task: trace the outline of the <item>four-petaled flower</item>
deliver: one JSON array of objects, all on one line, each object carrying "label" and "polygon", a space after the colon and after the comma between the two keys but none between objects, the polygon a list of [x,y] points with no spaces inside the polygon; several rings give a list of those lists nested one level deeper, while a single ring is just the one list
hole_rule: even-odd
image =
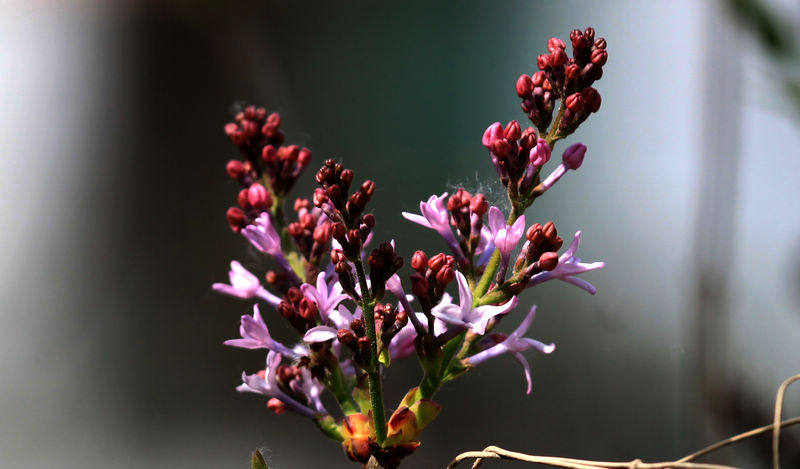
[{"label": "four-petaled flower", "polygon": [[466,263],[466,258],[459,245],[451,228],[450,217],[445,200],[448,195],[447,191],[440,196],[432,195],[427,202],[420,202],[420,209],[421,215],[406,212],[402,212],[403,217],[410,221],[435,230],[442,236],[450,248],[455,258],[457,263],[462,264]]},{"label": "four-petaled flower", "polygon": [[280,298],[272,294],[264,288],[258,278],[236,261],[232,261],[229,275],[230,285],[222,283],[213,283],[212,288],[216,291],[243,299],[250,299],[255,297],[259,297],[275,307],[281,302]]},{"label": "four-petaled flower", "polygon": [[511,226],[507,226],[505,218],[500,210],[496,207],[492,206],[489,210],[488,215],[490,230],[492,234],[494,244],[501,253],[502,266],[504,271],[508,264],[509,258],[511,253],[524,233],[525,229],[525,219],[524,215],[520,216]]},{"label": "four-petaled flower", "polygon": [[566,252],[559,257],[558,264],[554,270],[541,272],[532,276],[526,287],[531,287],[552,279],[557,279],[575,285],[591,294],[595,294],[598,290],[590,283],[575,276],[591,270],[600,269],[606,266],[604,262],[583,263],[580,258],[575,256],[580,243],[581,235],[581,231],[577,231],[574,236],[573,240]]},{"label": "four-petaled flower", "polygon": [[350,297],[346,294],[342,293],[343,290],[341,284],[335,280],[329,288],[325,278],[326,276],[325,272],[320,272],[317,277],[316,283],[316,287],[306,283],[301,286],[301,291],[306,298],[315,302],[317,306],[323,325],[327,322],[329,316],[342,301]]},{"label": "four-petaled flower", "polygon": [[272,256],[278,264],[290,278],[298,284],[302,283],[286,258],[282,250],[280,236],[273,225],[268,212],[263,212],[254,222],[242,229],[241,234],[255,247],[260,251]]},{"label": "four-petaled flower", "polygon": [[242,338],[228,340],[223,343],[226,345],[233,346],[242,348],[253,349],[265,348],[278,353],[295,358],[299,358],[299,355],[291,349],[280,343],[272,339],[266,324],[260,314],[257,303],[253,308],[253,316],[245,315],[241,317],[240,333]]},{"label": "four-petaled flower", "polygon": [[[281,389],[277,379],[277,369],[281,362],[282,358],[281,354],[271,351],[267,354],[266,369],[256,374],[248,375],[243,372],[242,377],[243,384],[237,387],[237,391],[242,392],[250,392],[264,395],[271,398],[275,398],[281,401],[287,408],[296,412],[306,417],[314,418],[319,414],[327,414],[321,404],[313,401],[312,396],[307,396],[317,409],[316,411],[301,403],[294,399]],[[303,376],[304,382],[307,378]]]},{"label": "four-petaled flower", "polygon": [[515,296],[507,302],[501,305],[486,305],[473,308],[473,295],[469,287],[468,281],[461,272],[456,272],[456,276],[459,289],[459,297],[460,305],[450,304],[440,304],[433,308],[432,314],[446,323],[458,326],[471,328],[476,334],[483,335],[490,320],[494,317],[508,312],[514,308],[518,302],[518,298]]},{"label": "four-petaled flower", "polygon": [[556,349],[554,344],[547,345],[534,339],[521,336],[527,332],[535,317],[536,306],[534,305],[530,310],[528,314],[515,330],[501,342],[466,359],[467,364],[476,366],[490,359],[505,353],[509,353],[523,366],[527,384],[527,389],[526,393],[530,394],[532,388],[530,367],[522,352],[532,348],[546,354],[553,352]]}]

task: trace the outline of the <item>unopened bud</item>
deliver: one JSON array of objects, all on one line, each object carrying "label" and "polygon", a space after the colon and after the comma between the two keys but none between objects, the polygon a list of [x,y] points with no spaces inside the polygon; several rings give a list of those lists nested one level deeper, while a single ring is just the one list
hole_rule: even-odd
[{"label": "unopened bud", "polygon": [[262,150],[262,160],[268,163],[274,162],[277,158],[278,152],[274,145],[266,145]]},{"label": "unopened bud", "polygon": [[537,142],[536,146],[530,151],[529,158],[531,165],[536,166],[540,166],[546,164],[550,160],[551,154],[551,149],[545,140],[540,138]]},{"label": "unopened bud", "polygon": [[242,210],[236,207],[232,207],[227,210],[226,217],[228,222],[231,228],[234,232],[239,232],[246,224],[246,218]]},{"label": "unopened bud", "polygon": [[582,97],[580,93],[574,93],[566,98],[565,104],[568,109],[573,112],[579,112],[583,107],[583,101]]},{"label": "unopened bud", "polygon": [[248,197],[250,205],[259,210],[268,210],[272,204],[272,197],[271,195],[264,186],[258,183],[253,183],[248,189]]},{"label": "unopened bud", "polygon": [[504,139],[496,139],[491,145],[491,150],[497,157],[502,158],[506,158],[511,155],[512,148],[510,143]]},{"label": "unopened bud", "polygon": [[372,180],[367,180],[362,184],[361,189],[360,188],[361,192],[362,193],[368,197],[372,196],[375,190],[375,184]]},{"label": "unopened bud", "polygon": [[568,66],[567,66],[565,70],[565,75],[567,79],[571,80],[575,80],[579,78],[580,77],[581,69],[577,64],[572,64]]},{"label": "unopened bud", "polygon": [[420,249],[413,254],[412,258],[411,265],[413,269],[419,272],[423,271],[427,266],[428,262],[428,258],[425,252]]},{"label": "unopened bud", "polygon": [[524,97],[529,95],[532,91],[534,87],[531,78],[526,74],[522,74],[518,79],[516,83],[516,91],[519,97]]},{"label": "unopened bud", "polygon": [[429,259],[428,266],[432,271],[437,272],[445,265],[446,261],[446,256],[442,253],[438,253]]},{"label": "unopened bud", "polygon": [[447,285],[455,279],[455,271],[450,265],[446,265],[438,271],[436,275],[436,279],[439,285]]},{"label": "unopened bud", "polygon": [[595,39],[594,46],[598,49],[606,49],[607,47],[607,43],[606,39],[601,37],[596,40]]},{"label": "unopened bud", "polygon": [[558,49],[562,49],[561,50],[565,49],[566,45],[561,39],[554,37],[553,37],[548,40],[547,45],[548,51],[552,53],[553,52]]},{"label": "unopened bud", "polygon": [[514,141],[518,140],[521,136],[521,129],[519,123],[516,121],[512,120],[507,125],[504,130],[504,135],[506,139],[510,141]]},{"label": "unopened bud", "polygon": [[267,404],[268,409],[269,409],[276,414],[282,414],[286,411],[286,407],[284,403],[280,400],[276,398],[270,398]]},{"label": "unopened bud", "polygon": [[242,209],[246,209],[250,207],[249,195],[248,194],[248,189],[243,189],[238,193],[237,200],[239,204]]},{"label": "unopened bud", "polygon": [[541,87],[546,80],[546,76],[544,72],[540,71],[541,72],[536,72],[532,77],[532,82],[534,86],[535,87]]},{"label": "unopened bud", "polygon": [[566,169],[576,170],[582,165],[585,155],[587,147],[581,143],[576,143],[565,149],[561,159]]},{"label": "unopened bud", "polygon": [[604,49],[595,49],[591,54],[591,62],[596,65],[602,66],[606,63],[608,55],[607,51]]},{"label": "unopened bud", "polygon": [[226,165],[226,171],[229,176],[233,179],[238,179],[245,174],[245,166],[243,162],[238,160],[230,160]]},{"label": "unopened bud", "polygon": [[327,195],[325,190],[321,188],[317,188],[314,192],[313,197],[313,202],[316,207],[320,207],[326,203],[329,199]]},{"label": "unopened bud", "polygon": [[471,212],[481,216],[488,212],[489,204],[484,195],[479,193],[475,195],[472,199],[470,203],[470,208]]},{"label": "unopened bud", "polygon": [[595,33],[595,29],[592,27],[587,27],[584,31],[584,36],[590,41],[594,41]]},{"label": "unopened bud", "polygon": [[331,223],[324,223],[315,227],[313,233],[313,238],[315,242],[322,244],[326,243],[330,240],[331,236]]},{"label": "unopened bud", "polygon": [[540,54],[537,58],[537,65],[540,70],[544,70],[545,69],[550,65],[550,56],[546,54]]},{"label": "unopened bud", "polygon": [[298,166],[302,168],[306,167],[311,162],[312,156],[311,152],[308,148],[303,148],[298,152],[297,162]]},{"label": "unopened bud", "polygon": [[560,67],[567,63],[568,59],[566,52],[562,49],[558,49],[552,53],[549,60],[550,66],[555,67]]},{"label": "unopened bud", "polygon": [[539,266],[542,270],[549,271],[555,269],[558,264],[558,254],[555,252],[544,252],[540,257],[538,261]]}]

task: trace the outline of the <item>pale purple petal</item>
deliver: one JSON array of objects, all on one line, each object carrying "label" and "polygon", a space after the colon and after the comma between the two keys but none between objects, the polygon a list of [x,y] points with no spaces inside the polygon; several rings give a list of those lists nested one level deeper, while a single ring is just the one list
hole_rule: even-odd
[{"label": "pale purple petal", "polygon": [[303,338],[304,342],[312,343],[323,342],[333,339],[337,337],[337,329],[327,326],[317,326],[308,330],[305,334]]},{"label": "pale purple petal", "polygon": [[579,246],[581,237],[581,230],[575,233],[573,240],[565,253],[560,256],[558,264],[554,270],[541,272],[532,276],[526,287],[531,287],[553,279],[557,279],[577,286],[592,294],[596,294],[596,288],[588,282],[575,276],[589,271],[604,268],[605,262],[584,263],[575,255]]},{"label": "pale purple petal", "polygon": [[272,339],[266,324],[262,319],[257,303],[253,308],[253,316],[245,315],[241,316],[240,334],[242,338],[229,340],[223,343],[226,345],[250,349],[266,348],[271,351],[291,356],[296,358],[298,356],[291,349],[280,343]]},{"label": "pale purple petal", "polygon": [[516,359],[523,367],[526,380],[527,384],[526,393],[528,395],[532,392],[532,381],[531,376],[530,365],[522,354],[518,352],[511,352],[512,357]]}]

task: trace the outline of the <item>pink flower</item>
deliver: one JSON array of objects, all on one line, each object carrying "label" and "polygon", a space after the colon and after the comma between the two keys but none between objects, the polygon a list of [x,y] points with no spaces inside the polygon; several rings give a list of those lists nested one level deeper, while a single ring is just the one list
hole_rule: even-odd
[{"label": "pink flower", "polygon": [[555,349],[555,344],[546,345],[541,342],[531,338],[522,337],[527,331],[535,318],[536,305],[534,305],[530,310],[528,314],[516,329],[503,341],[491,347],[468,358],[466,362],[470,365],[476,366],[490,359],[505,353],[510,353],[523,366],[527,384],[527,389],[526,393],[530,394],[532,388],[530,367],[522,352],[532,348],[546,354],[552,353]]},{"label": "pink flower", "polygon": [[229,275],[230,285],[219,283],[213,283],[212,288],[216,291],[243,299],[250,299],[255,297],[259,297],[274,306],[280,303],[280,298],[272,294],[263,287],[257,277],[246,269],[238,261],[232,261]]},{"label": "pink flower", "polygon": [[529,154],[529,158],[531,165],[536,166],[540,166],[546,164],[550,160],[551,154],[551,148],[543,138],[539,138],[535,147],[531,149]]},{"label": "pink flower", "polygon": [[494,245],[500,250],[505,266],[511,253],[524,233],[525,229],[525,219],[524,215],[519,217],[512,226],[506,225],[505,217],[497,207],[492,206],[489,210],[489,225],[493,238]]},{"label": "pink flower", "polygon": [[[307,395],[309,402],[312,402],[317,410],[316,411],[301,403],[294,399],[281,389],[277,380],[277,369],[282,360],[282,354],[270,351],[267,356],[267,367],[263,372],[251,375],[244,373],[242,375],[243,384],[237,387],[237,391],[242,392],[250,392],[264,395],[271,398],[275,398],[279,400],[285,405],[287,409],[292,410],[306,417],[312,418],[316,418],[318,414],[328,415],[316,394],[316,403],[312,396]],[[300,388],[304,390],[314,391],[316,387],[313,383],[304,384]],[[314,380],[308,373],[308,377],[308,381]],[[304,374],[302,378],[305,383],[307,379]]]},{"label": "pink flower", "polygon": [[329,288],[325,278],[325,272],[320,272],[317,277],[316,288],[310,284],[305,283],[300,287],[303,294],[306,298],[315,302],[319,311],[323,325],[327,322],[329,316],[342,301],[350,297],[346,294],[342,293],[342,287],[336,279]]},{"label": "pink flower", "polygon": [[503,125],[499,122],[495,122],[487,128],[483,135],[482,140],[483,145],[491,150],[491,146],[494,141],[498,139],[505,139]]},{"label": "pink flower", "polygon": [[459,295],[460,305],[441,303],[433,308],[432,313],[433,315],[448,324],[471,328],[476,334],[483,335],[490,319],[498,315],[507,313],[517,305],[518,299],[516,296],[504,304],[498,306],[490,305],[486,305],[473,308],[473,296],[468,284],[468,281],[462,273],[457,271],[456,276],[459,288]]},{"label": "pink flower", "polygon": [[579,246],[581,237],[581,231],[575,232],[575,234],[572,242],[565,253],[560,256],[557,267],[554,270],[541,272],[532,276],[526,287],[531,287],[552,279],[557,279],[578,286],[593,295],[597,292],[596,288],[588,282],[575,276],[591,270],[600,269],[605,266],[605,262],[584,263],[575,255]]},{"label": "pink flower", "polygon": [[414,214],[407,212],[402,212],[403,217],[410,221],[435,230],[442,236],[450,248],[455,258],[457,263],[462,264],[466,263],[466,258],[459,245],[451,228],[450,221],[450,215],[447,209],[445,200],[449,193],[444,192],[441,196],[432,195],[427,202],[420,202],[420,209],[421,215]]},{"label": "pink flower", "polygon": [[226,345],[233,346],[242,348],[253,349],[265,348],[297,359],[299,355],[284,345],[272,339],[266,324],[260,314],[257,303],[253,308],[253,316],[245,315],[241,317],[240,333],[242,338],[228,340],[223,343]]}]

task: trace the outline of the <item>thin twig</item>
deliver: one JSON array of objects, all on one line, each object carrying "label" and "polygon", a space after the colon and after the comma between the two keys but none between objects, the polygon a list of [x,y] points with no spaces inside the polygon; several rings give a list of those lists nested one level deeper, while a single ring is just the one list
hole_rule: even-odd
[{"label": "thin twig", "polygon": [[773,469],[780,469],[780,455],[779,451],[780,423],[785,391],[790,384],[800,379],[800,373],[789,378],[782,383],[778,389],[775,405],[773,425]]},{"label": "thin twig", "polygon": [[485,459],[508,459],[573,469],[687,469],[738,469],[734,467],[715,464],[691,463],[689,461],[712,452],[729,445],[772,430],[773,434],[773,469],[780,469],[779,458],[779,440],[781,428],[800,424],[800,417],[780,421],[785,392],[789,385],[796,381],[800,381],[800,373],[784,381],[778,389],[775,402],[775,415],[773,424],[760,427],[731,437],[704,448],[673,462],[645,463],[638,459],[627,462],[607,462],[545,456],[537,456],[509,451],[495,446],[488,446],[482,451],[471,451],[460,454],[448,465],[446,469],[454,469],[462,460],[475,458],[472,469],[478,469]]}]

